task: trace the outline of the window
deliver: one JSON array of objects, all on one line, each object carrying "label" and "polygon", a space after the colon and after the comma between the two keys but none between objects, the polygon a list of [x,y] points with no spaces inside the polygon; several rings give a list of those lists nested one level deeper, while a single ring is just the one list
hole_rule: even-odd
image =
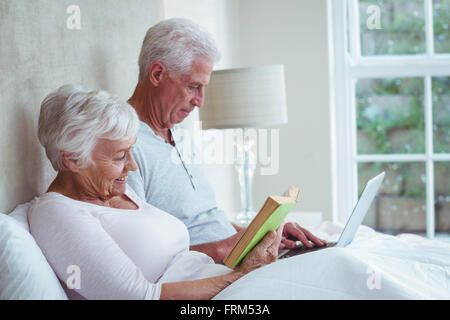
[{"label": "window", "polygon": [[382,170],[386,172],[385,180],[363,223],[381,232],[396,234],[406,232],[440,238],[450,239],[450,0],[328,0],[329,28],[331,107],[332,139],[334,162],[334,219],[342,222],[346,221],[366,182]]}]

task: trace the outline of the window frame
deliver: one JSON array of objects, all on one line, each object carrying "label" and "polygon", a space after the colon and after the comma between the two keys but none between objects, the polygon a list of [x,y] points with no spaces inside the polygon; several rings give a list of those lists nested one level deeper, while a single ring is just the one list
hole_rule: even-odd
[{"label": "window frame", "polygon": [[[434,175],[434,161],[450,161],[450,153],[438,154],[433,153],[432,86],[432,77],[450,76],[450,54],[435,54],[434,49],[434,41],[432,0],[424,0],[426,54],[362,57],[360,50],[359,17],[358,0],[327,0],[328,18],[328,25],[330,105],[330,114],[332,157],[333,221],[342,223],[347,221],[358,198],[358,178],[357,169],[358,163],[369,162],[420,162],[425,163],[426,173],[426,235],[430,238],[435,238]],[[406,77],[420,77],[424,79],[425,154],[380,154],[358,155],[356,148],[357,131],[356,126],[356,104],[355,85],[358,78],[403,78]],[[347,23],[348,29],[349,40],[347,38]]]}]

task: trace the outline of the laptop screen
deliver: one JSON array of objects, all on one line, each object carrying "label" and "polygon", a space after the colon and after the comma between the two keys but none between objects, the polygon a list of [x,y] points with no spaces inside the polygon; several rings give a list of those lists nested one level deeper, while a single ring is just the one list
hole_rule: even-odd
[{"label": "laptop screen", "polygon": [[359,199],[356,204],[350,217],[342,233],[336,246],[339,247],[344,247],[348,245],[353,239],[356,232],[358,228],[361,224],[380,187],[385,175],[385,172],[382,173],[368,181]]}]

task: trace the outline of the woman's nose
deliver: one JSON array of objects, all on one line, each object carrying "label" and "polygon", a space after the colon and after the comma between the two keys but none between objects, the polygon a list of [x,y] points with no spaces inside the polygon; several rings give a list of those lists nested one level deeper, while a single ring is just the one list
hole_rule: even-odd
[{"label": "woman's nose", "polygon": [[126,167],[127,171],[136,171],[138,168],[138,166],[131,152],[131,150],[127,158],[128,160]]}]

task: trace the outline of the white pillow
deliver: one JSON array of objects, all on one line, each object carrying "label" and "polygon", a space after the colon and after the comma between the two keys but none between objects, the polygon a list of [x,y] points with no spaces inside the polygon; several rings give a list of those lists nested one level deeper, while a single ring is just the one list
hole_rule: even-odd
[{"label": "white pillow", "polygon": [[29,227],[27,215],[29,209],[33,204],[35,200],[22,204],[18,205],[9,215],[11,217],[15,219],[25,230],[29,232]]},{"label": "white pillow", "polygon": [[45,257],[32,236],[29,232],[27,217],[28,208],[31,206],[31,202],[26,204],[20,205],[9,216],[0,212],[0,300],[12,299],[17,300],[33,299],[34,300],[66,300],[68,299],[58,279],[48,263]]}]

